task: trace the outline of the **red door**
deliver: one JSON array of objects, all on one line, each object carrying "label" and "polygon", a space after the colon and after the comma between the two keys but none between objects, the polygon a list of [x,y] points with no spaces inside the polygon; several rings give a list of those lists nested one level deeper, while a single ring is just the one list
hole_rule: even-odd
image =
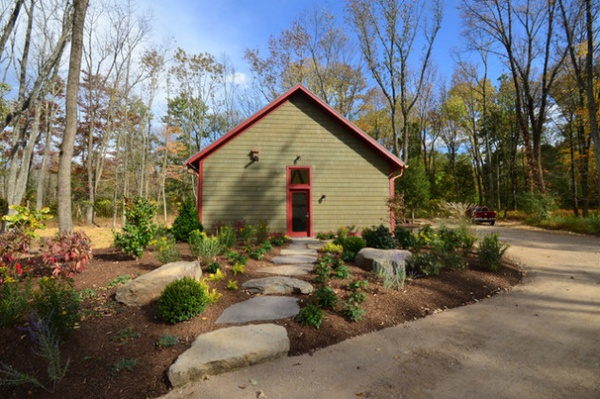
[{"label": "red door", "polygon": [[312,215],[311,210],[311,179],[310,168],[306,167],[288,167],[287,202],[287,234],[292,237],[303,237],[311,236]]}]

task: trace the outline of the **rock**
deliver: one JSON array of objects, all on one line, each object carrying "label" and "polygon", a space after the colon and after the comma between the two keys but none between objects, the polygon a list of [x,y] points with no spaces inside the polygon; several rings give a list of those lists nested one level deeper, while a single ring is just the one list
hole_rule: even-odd
[{"label": "rock", "polygon": [[303,255],[294,255],[276,256],[271,259],[271,262],[275,264],[301,264],[314,263],[317,259],[316,253],[315,256]]},{"label": "rock", "polygon": [[295,276],[306,275],[310,273],[313,268],[313,264],[295,264],[293,265],[281,265],[265,267],[256,270],[256,272],[286,276]]},{"label": "rock", "polygon": [[275,276],[273,277],[269,277],[249,280],[242,284],[242,287],[247,290],[254,293],[271,294],[292,294],[296,293],[305,294],[309,294],[313,292],[313,286],[308,282],[294,278],[281,276]]},{"label": "rock", "polygon": [[201,379],[209,375],[214,375],[234,369],[248,366],[284,356],[289,352],[290,342],[285,328],[272,324],[262,324],[224,328],[198,336],[190,348],[180,355],[168,370],[168,377],[173,387],[181,386],[191,381]]},{"label": "rock", "polygon": [[356,265],[368,271],[372,271],[377,274],[385,273],[389,278],[399,274],[405,275],[406,263],[412,256],[412,252],[405,250],[397,250],[391,249],[387,250],[370,248],[363,248],[358,253],[355,260]]},{"label": "rock", "polygon": [[201,267],[198,261],[190,262],[180,261],[166,264],[119,287],[116,293],[116,300],[129,306],[139,306],[147,304],[159,297],[166,285],[175,280],[185,277],[191,277],[200,280],[202,276],[202,272]]},{"label": "rock", "polygon": [[260,320],[274,320],[296,316],[300,309],[297,303],[297,298],[289,297],[275,296],[277,297],[256,297],[243,302],[237,303],[226,309],[216,321],[217,324],[236,323],[242,323]]}]

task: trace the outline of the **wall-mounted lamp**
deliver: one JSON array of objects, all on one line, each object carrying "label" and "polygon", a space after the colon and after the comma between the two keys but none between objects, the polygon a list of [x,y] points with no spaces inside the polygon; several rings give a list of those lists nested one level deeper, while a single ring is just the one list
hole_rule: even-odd
[{"label": "wall-mounted lamp", "polygon": [[323,194],[318,201],[320,203],[321,203],[326,199],[326,195]]},{"label": "wall-mounted lamp", "polygon": [[252,149],[249,155],[252,162],[258,162],[259,160],[259,158],[260,150],[256,149]]},{"label": "wall-mounted lamp", "polygon": [[299,155],[297,155],[293,163],[294,163],[295,166],[297,163],[301,158],[301,156]]}]

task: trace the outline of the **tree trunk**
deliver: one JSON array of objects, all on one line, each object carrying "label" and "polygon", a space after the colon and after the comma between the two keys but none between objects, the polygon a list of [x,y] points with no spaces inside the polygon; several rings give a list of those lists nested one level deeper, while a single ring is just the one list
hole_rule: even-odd
[{"label": "tree trunk", "polygon": [[58,172],[58,221],[60,234],[65,234],[73,230],[72,208],[71,197],[71,165],[75,138],[77,130],[77,106],[79,83],[83,45],[83,37],[85,18],[89,0],[74,0],[73,5],[73,21],[71,37],[71,45],[69,65],[66,93],[66,117],[65,130],[61,147]]},{"label": "tree trunk", "polygon": [[598,178],[598,200],[600,205],[600,135],[597,117],[597,111],[598,105],[594,93],[594,42],[593,17],[591,7],[591,0],[585,0],[586,14],[587,46],[587,52],[585,61],[586,77],[586,93],[588,105],[588,110],[591,136],[594,143],[595,148],[596,166]]}]

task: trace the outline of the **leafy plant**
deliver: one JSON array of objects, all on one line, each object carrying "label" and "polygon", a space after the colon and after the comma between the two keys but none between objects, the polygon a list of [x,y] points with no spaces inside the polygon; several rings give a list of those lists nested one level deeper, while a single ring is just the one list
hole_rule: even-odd
[{"label": "leafy plant", "polygon": [[151,242],[156,249],[155,255],[159,261],[163,264],[165,264],[177,261],[181,259],[181,256],[176,246],[176,241],[174,237],[168,236],[163,236]]},{"label": "leafy plant", "polygon": [[245,265],[248,261],[248,257],[236,251],[230,251],[225,254],[225,258],[227,259],[229,263],[234,264],[238,263],[241,264]]},{"label": "leafy plant", "polygon": [[126,344],[129,340],[136,339],[140,337],[140,334],[136,332],[130,327],[120,328],[115,336],[115,341],[117,341],[121,346]]},{"label": "leafy plant", "polygon": [[259,260],[264,256],[266,252],[264,248],[260,246],[255,246],[257,247],[246,247],[246,252],[250,258],[257,260]]},{"label": "leafy plant", "polygon": [[194,230],[189,233],[188,242],[192,255],[198,258],[200,257],[202,242],[208,236],[205,232],[198,230]]},{"label": "leafy plant", "polygon": [[268,241],[269,235],[269,225],[267,220],[263,219],[261,219],[258,223],[255,234],[256,238],[256,243],[257,245],[261,245],[266,242]]},{"label": "leafy plant", "polygon": [[341,244],[343,248],[342,258],[346,261],[352,262],[355,258],[358,253],[362,248],[366,247],[366,241],[362,237],[354,236],[347,236],[347,238],[335,240]]},{"label": "leafy plant", "polygon": [[32,296],[31,280],[27,280],[25,284],[21,284],[16,281],[6,281],[0,285],[0,328],[13,326],[19,322],[28,312],[30,308],[29,301]]},{"label": "leafy plant", "polygon": [[389,229],[383,225],[376,227],[374,226],[369,228],[365,228],[362,233],[362,238],[365,240],[367,247],[373,248],[384,249],[396,249],[396,243]]},{"label": "leafy plant", "polygon": [[380,274],[383,283],[383,287],[385,290],[394,289],[398,290],[404,287],[405,282],[406,278],[406,269],[403,262],[399,259],[393,259],[388,261],[389,263],[389,272],[385,271],[381,271]]},{"label": "leafy plant", "polygon": [[208,278],[206,278],[210,281],[220,281],[224,279],[225,278],[225,274],[222,272],[220,268],[213,273],[209,274]]},{"label": "leafy plant", "polygon": [[280,233],[275,233],[270,236],[269,241],[272,245],[278,247],[282,246],[291,240],[290,239],[290,238]]},{"label": "leafy plant", "polygon": [[534,192],[530,191],[523,194],[519,198],[522,209],[534,220],[542,220],[546,219],[550,216],[550,212],[557,207],[556,198],[549,193]]},{"label": "leafy plant", "polygon": [[58,235],[52,238],[48,238],[42,241],[41,252],[42,259],[45,265],[54,267],[53,275],[64,277],[71,277],[77,272],[83,271],[86,264],[92,258],[91,239],[82,231]]},{"label": "leafy plant", "polygon": [[343,263],[334,268],[333,272],[333,276],[336,278],[341,279],[346,279],[350,277],[350,271]]},{"label": "leafy plant", "polygon": [[107,283],[106,288],[111,288],[115,286],[123,284],[131,280],[133,276],[129,275],[120,275]]},{"label": "leafy plant", "polygon": [[83,301],[89,299],[95,298],[97,295],[96,291],[92,288],[88,288],[85,288],[79,291],[79,295],[82,302]]},{"label": "leafy plant", "polygon": [[239,272],[239,274],[243,274],[245,270],[245,266],[244,265],[239,263],[235,263],[232,267],[232,270],[235,277]]},{"label": "leafy plant", "polygon": [[251,242],[255,235],[255,231],[256,231],[253,226],[248,224],[244,224],[242,228],[241,226],[237,231],[237,237],[241,244],[241,245],[246,246],[250,246]]},{"label": "leafy plant", "polygon": [[315,282],[320,283],[325,283],[329,280],[329,276],[333,269],[332,268],[329,262],[321,260],[314,264],[312,271],[316,276],[314,279]]},{"label": "leafy plant", "polygon": [[218,229],[216,234],[218,238],[220,244],[223,249],[226,250],[234,247],[236,242],[236,234],[235,230],[232,226],[224,225]]},{"label": "leafy plant", "polygon": [[218,262],[212,262],[206,267],[206,271],[211,274],[217,273],[217,271],[221,271],[222,268]]},{"label": "leafy plant", "polygon": [[262,245],[261,243],[261,248],[267,253],[273,249],[273,248],[272,244],[269,241],[265,241]]},{"label": "leafy plant", "polygon": [[394,233],[395,239],[399,248],[404,249],[409,249],[414,248],[417,242],[417,239],[412,230],[406,228],[402,226],[396,226]]},{"label": "leafy plant", "polygon": [[318,306],[313,304],[309,304],[301,308],[295,319],[298,323],[319,329],[323,319],[323,310]]},{"label": "leafy plant", "polygon": [[341,254],[344,250],[343,246],[338,244],[334,244],[333,242],[329,242],[325,244],[324,244],[322,248],[321,249],[322,252],[328,253],[332,253]]},{"label": "leafy plant", "polygon": [[509,246],[507,243],[500,241],[498,233],[494,233],[485,235],[480,243],[478,254],[479,254],[480,265],[484,268],[491,271],[497,271],[501,266],[501,262],[504,255]]},{"label": "leafy plant", "polygon": [[128,198],[126,202],[125,212],[126,222],[122,232],[114,232],[114,243],[116,248],[129,255],[139,259],[148,245],[152,238],[156,229],[156,225],[152,221],[156,212],[156,207],[145,198],[137,196],[132,199]]},{"label": "leafy plant", "polygon": [[322,286],[315,290],[314,295],[318,305],[323,308],[329,308],[334,309],[338,302],[338,297],[334,290],[330,287],[326,286]]},{"label": "leafy plant", "polygon": [[365,309],[359,305],[359,303],[351,301],[347,301],[349,302],[344,303],[342,307],[342,313],[351,321],[360,321],[365,313]]},{"label": "leafy plant", "polygon": [[59,345],[60,341],[48,317],[42,317],[34,311],[31,315],[29,325],[26,330],[34,346],[33,353],[42,358],[47,362],[47,377],[50,384],[44,384],[34,377],[21,372],[4,363],[0,363],[0,385],[8,385],[12,386],[21,385],[31,385],[36,386],[52,394],[60,382],[65,376],[68,370],[69,364],[68,360],[63,364],[61,357]]},{"label": "leafy plant", "polygon": [[229,280],[226,287],[229,290],[236,291],[239,289],[238,284],[239,283],[235,280]]},{"label": "leafy plant", "polygon": [[203,228],[200,222],[197,208],[193,196],[188,196],[179,204],[178,213],[173,223],[171,230],[174,236],[177,241],[187,242],[189,237],[190,232],[196,230],[203,231]]},{"label": "leafy plant", "polygon": [[81,299],[79,293],[75,290],[73,281],[69,279],[58,279],[55,277],[43,277],[37,281],[39,289],[34,292],[34,297],[32,306],[42,319],[48,319],[49,326],[54,329],[59,339],[66,339],[73,330],[80,318],[79,310],[81,303]]},{"label": "leafy plant", "polygon": [[202,265],[207,265],[215,261],[217,257],[223,248],[219,242],[218,237],[213,236],[209,237],[206,237],[201,241],[199,249],[199,258]]},{"label": "leafy plant", "polygon": [[183,278],[172,282],[167,285],[161,294],[157,303],[157,307],[159,318],[169,323],[173,324],[194,318],[195,316],[204,311],[210,302],[208,296],[208,286],[204,283],[188,277]]},{"label": "leafy plant", "polygon": [[12,205],[8,208],[16,213],[3,216],[2,220],[6,221],[6,226],[7,230],[12,230],[23,234],[31,238],[39,238],[39,236],[36,232],[36,230],[44,230],[46,227],[43,221],[53,218],[49,215],[50,209],[46,207],[39,210],[32,210],[27,207],[18,205]]},{"label": "leafy plant", "polygon": [[417,253],[413,255],[409,262],[410,267],[413,272],[423,275],[427,276],[438,275],[441,267],[440,261],[438,256],[433,253],[429,252],[425,252],[421,253]]},{"label": "leafy plant", "polygon": [[180,341],[178,337],[177,336],[166,334],[168,335],[161,335],[158,340],[156,344],[157,347],[162,348],[166,348],[177,345]]},{"label": "leafy plant", "polygon": [[206,287],[206,292],[208,299],[209,303],[216,303],[222,296],[222,294],[220,293],[214,288],[211,290],[210,291],[207,285]]},{"label": "leafy plant", "polygon": [[335,233],[331,232],[320,232],[316,234],[316,238],[320,240],[326,240],[333,239],[336,237]]},{"label": "leafy plant", "polygon": [[138,360],[134,358],[130,359],[127,359],[123,357],[120,361],[114,364],[112,368],[113,373],[118,373],[122,371],[133,371],[136,366],[137,366]]}]

